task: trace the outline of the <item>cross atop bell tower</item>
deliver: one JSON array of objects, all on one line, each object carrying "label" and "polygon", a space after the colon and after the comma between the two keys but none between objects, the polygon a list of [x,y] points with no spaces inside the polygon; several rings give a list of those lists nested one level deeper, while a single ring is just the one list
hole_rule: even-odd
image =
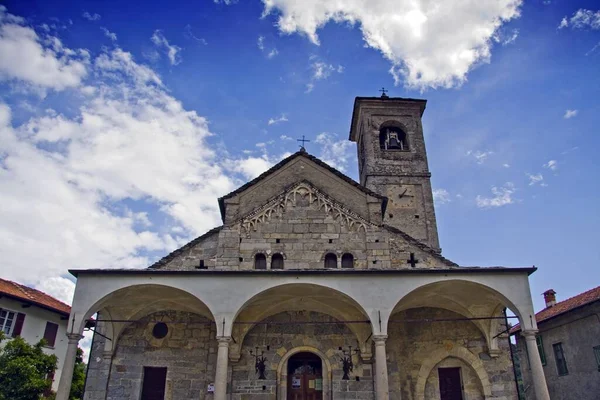
[{"label": "cross atop bell tower", "polygon": [[439,245],[434,206],[421,119],[426,105],[426,100],[382,96],[380,97],[357,97],[355,100],[349,139],[357,143],[360,183],[375,192],[387,197],[388,201],[384,223],[401,230],[422,242],[439,251]]}]

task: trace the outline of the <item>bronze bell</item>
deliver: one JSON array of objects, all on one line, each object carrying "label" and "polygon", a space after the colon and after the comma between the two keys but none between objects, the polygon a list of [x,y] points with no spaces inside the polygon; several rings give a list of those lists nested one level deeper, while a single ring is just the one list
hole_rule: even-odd
[{"label": "bronze bell", "polygon": [[399,142],[397,137],[392,136],[391,138],[390,136],[388,147],[390,149],[401,149],[401,146]]}]

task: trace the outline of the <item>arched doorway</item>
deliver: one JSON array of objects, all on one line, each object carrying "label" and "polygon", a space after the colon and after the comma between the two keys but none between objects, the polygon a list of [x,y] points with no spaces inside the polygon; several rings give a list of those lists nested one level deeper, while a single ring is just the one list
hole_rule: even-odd
[{"label": "arched doorway", "polygon": [[292,356],[288,361],[288,383],[287,400],[321,400],[323,397],[323,368],[321,358],[316,354],[309,352],[300,352]]}]

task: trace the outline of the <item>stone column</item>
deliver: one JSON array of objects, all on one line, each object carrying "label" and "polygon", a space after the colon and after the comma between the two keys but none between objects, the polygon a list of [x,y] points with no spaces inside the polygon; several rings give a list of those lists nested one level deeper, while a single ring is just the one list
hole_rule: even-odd
[{"label": "stone column", "polygon": [[214,400],[226,400],[227,396],[227,387],[229,351],[229,344],[231,340],[231,337],[217,337],[218,344],[217,361],[216,365],[215,382],[215,389]]},{"label": "stone column", "polygon": [[79,340],[84,337],[82,335],[73,333],[67,333],[68,340],[68,344],[62,369],[58,390],[56,396],[55,400],[68,400],[70,392],[74,368]]},{"label": "stone column", "polygon": [[521,335],[525,338],[527,351],[529,356],[532,378],[536,397],[536,400],[550,400],[549,393],[537,345],[536,338],[537,330],[524,330]]},{"label": "stone column", "polygon": [[375,378],[376,400],[389,400],[388,374],[387,369],[387,360],[385,342],[386,344],[387,335],[374,335],[373,340],[375,343]]}]

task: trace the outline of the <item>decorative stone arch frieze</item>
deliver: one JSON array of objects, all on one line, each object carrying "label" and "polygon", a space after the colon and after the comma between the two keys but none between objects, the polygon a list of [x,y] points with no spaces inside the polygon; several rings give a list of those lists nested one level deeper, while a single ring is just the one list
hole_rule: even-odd
[{"label": "decorative stone arch frieze", "polygon": [[451,348],[441,348],[435,351],[422,363],[418,376],[415,391],[415,400],[425,400],[425,390],[427,379],[435,366],[447,358],[453,357],[461,360],[471,367],[479,379],[485,399],[491,399],[492,394],[491,389],[491,383],[482,361],[465,347],[455,345]]},{"label": "decorative stone arch frieze", "polygon": [[342,225],[347,226],[350,231],[365,233],[375,227],[372,223],[357,214],[319,190],[306,181],[301,181],[290,189],[272,199],[262,206],[253,211],[238,221],[242,233],[247,233],[257,230],[258,225],[262,223],[267,222],[274,218],[280,217],[284,214],[287,207],[295,207],[299,198],[307,199],[309,205],[315,205],[319,210],[323,210],[332,216],[336,221]]},{"label": "decorative stone arch frieze", "polygon": [[323,387],[323,400],[327,400],[331,399],[332,366],[327,355],[315,347],[309,346],[298,346],[287,351],[278,362],[277,373],[277,390],[279,395],[278,399],[287,399],[288,360],[295,354],[303,352],[309,352],[319,356],[322,361]]}]

